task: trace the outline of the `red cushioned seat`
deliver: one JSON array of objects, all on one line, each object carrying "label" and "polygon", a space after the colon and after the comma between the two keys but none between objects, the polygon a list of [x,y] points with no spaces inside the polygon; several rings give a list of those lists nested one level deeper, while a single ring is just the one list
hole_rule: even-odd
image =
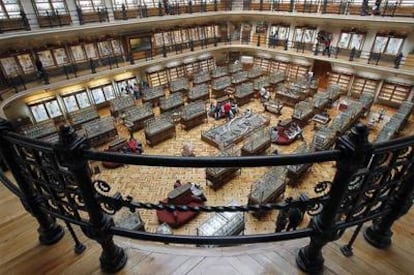
[{"label": "red cushioned seat", "polygon": [[[188,211],[176,211],[170,212],[166,210],[157,210],[157,216],[160,223],[166,223],[173,228],[177,228],[185,224],[194,218],[198,215],[198,212]],[[204,205],[204,202],[196,198],[191,202],[185,205],[196,207],[194,206],[200,206]],[[160,202],[163,203],[167,203],[167,199]]]}]

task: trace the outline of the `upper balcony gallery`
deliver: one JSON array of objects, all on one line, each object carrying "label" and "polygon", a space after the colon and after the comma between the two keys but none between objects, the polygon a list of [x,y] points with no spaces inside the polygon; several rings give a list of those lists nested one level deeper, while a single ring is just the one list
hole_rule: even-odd
[{"label": "upper balcony gallery", "polygon": [[43,28],[74,26],[97,22],[111,22],[117,20],[131,20],[156,16],[177,15],[198,13],[231,12],[250,11],[274,14],[275,12],[284,13],[290,16],[301,16],[313,14],[332,16],[370,16],[393,17],[397,20],[401,17],[414,17],[414,0],[408,0],[330,0],[255,0],[188,0],[97,0],[34,0],[30,1],[12,0],[0,0],[0,33],[5,32],[24,30],[28,31]]}]

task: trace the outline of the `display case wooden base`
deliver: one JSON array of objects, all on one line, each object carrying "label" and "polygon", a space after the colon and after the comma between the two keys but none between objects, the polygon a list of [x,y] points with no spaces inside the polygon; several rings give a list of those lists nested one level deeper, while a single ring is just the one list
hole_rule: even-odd
[{"label": "display case wooden base", "polygon": [[258,142],[256,141],[254,145],[255,146],[249,146],[249,144],[247,144],[241,148],[241,155],[244,156],[249,156],[265,154],[267,150],[267,149],[271,147],[271,140],[269,135],[269,139],[265,139],[261,140]]},{"label": "display case wooden base", "polygon": [[[241,173],[241,169],[237,167],[228,167],[226,168],[214,168],[210,169],[210,168],[206,169],[206,176],[207,184],[212,188],[215,190],[219,188]],[[219,171],[216,170],[218,169]]]},{"label": "display case wooden base", "polygon": [[176,133],[175,124],[171,124],[167,126],[162,128],[157,131],[152,131],[152,132],[145,130],[145,135],[146,143],[150,146],[154,146],[168,139],[175,137]]},{"label": "display case wooden base", "polygon": [[188,131],[189,130],[199,125],[204,123],[207,118],[206,115],[206,113],[201,113],[189,119],[187,119],[181,118],[180,122],[182,125],[184,130]]}]

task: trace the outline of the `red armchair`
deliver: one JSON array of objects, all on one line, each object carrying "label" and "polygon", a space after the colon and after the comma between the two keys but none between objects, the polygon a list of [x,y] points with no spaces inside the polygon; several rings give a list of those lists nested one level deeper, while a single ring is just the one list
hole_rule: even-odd
[{"label": "red armchair", "polygon": [[[162,203],[176,205],[199,206],[204,205],[204,201],[198,197],[193,195],[191,188],[192,185],[189,183],[178,187],[173,190],[168,194],[168,198],[160,201]],[[166,223],[173,228],[177,228],[195,218],[198,214],[198,212],[188,211],[178,211],[178,210],[171,212],[167,210],[156,210],[157,216],[160,223]]]}]

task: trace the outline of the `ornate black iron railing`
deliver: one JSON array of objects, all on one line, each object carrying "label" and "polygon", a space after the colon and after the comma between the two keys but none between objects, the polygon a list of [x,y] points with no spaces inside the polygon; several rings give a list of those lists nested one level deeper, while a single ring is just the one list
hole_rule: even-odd
[{"label": "ornate black iron railing", "polygon": [[[358,124],[346,135],[338,138],[334,150],[297,155],[217,158],[219,157],[201,157],[193,158],[143,155],[137,156],[96,152],[90,148],[85,139],[77,136],[71,127],[61,127],[59,142],[55,145],[29,139],[13,132],[8,122],[0,120],[0,152],[16,181],[16,186],[1,173],[0,180],[4,185],[20,198],[26,210],[36,218],[39,224],[39,239],[42,244],[52,244],[60,240],[64,233],[62,227],[56,223],[56,218],[64,221],[75,241],[75,251],[80,254],[85,248],[78,239],[71,226],[75,225],[80,227],[87,237],[94,239],[102,246],[101,266],[104,271],[113,272],[119,270],[125,265],[127,258],[123,249],[115,244],[113,240],[114,235],[150,241],[204,245],[205,244],[217,244],[221,245],[276,241],[307,237],[311,238],[310,244],[301,249],[297,257],[297,264],[303,270],[309,272],[319,272],[323,267],[323,258],[321,250],[324,245],[339,238],[347,227],[358,225],[357,229],[349,244],[342,249],[345,255],[352,255],[352,244],[363,223],[373,220],[373,224],[364,233],[366,240],[378,248],[387,247],[391,242],[391,228],[394,221],[406,213],[412,204],[413,190],[414,136],[379,144],[369,144],[367,137],[367,127]],[[159,204],[136,201],[133,197],[111,192],[111,184],[101,180],[92,180],[89,160],[118,162],[134,165],[177,167],[245,167],[278,166],[294,164],[335,161],[336,171],[334,178],[330,181],[315,183],[314,190],[318,196],[299,200],[288,199],[284,202],[254,205],[220,206],[196,206]],[[142,209],[206,212],[238,212],[261,211],[276,209],[287,210],[292,208],[298,208],[308,213],[312,218],[308,226],[294,231],[240,236],[215,237],[176,235],[167,235],[137,231],[115,226],[112,216],[122,209],[127,209],[132,212]]]}]

